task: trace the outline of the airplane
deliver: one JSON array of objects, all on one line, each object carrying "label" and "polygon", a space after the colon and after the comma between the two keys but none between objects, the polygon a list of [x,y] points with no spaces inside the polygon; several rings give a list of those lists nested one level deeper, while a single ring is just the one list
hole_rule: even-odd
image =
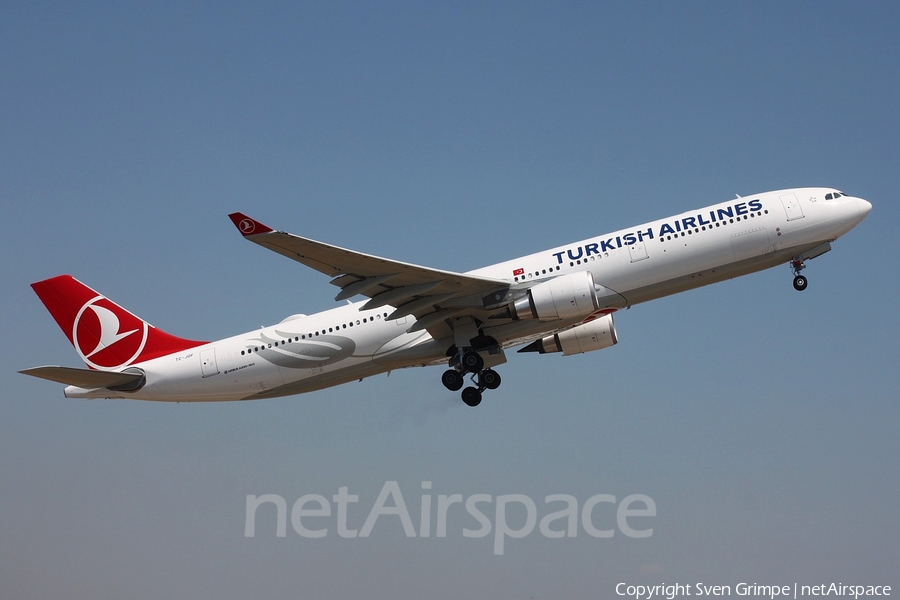
[{"label": "airplane", "polygon": [[60,275],[31,285],[88,368],[41,366],[19,372],[64,384],[67,398],[113,398],[176,402],[227,401],[271,398],[310,392],[402,368],[445,364],[441,383],[470,406],[478,406],[486,390],[496,389],[502,381],[495,367],[506,362],[506,350],[520,345],[518,352],[577,354],[612,347],[618,340],[613,313],[644,302],[789,263],[796,291],[806,290],[805,263],[829,251],[833,242],[859,224],[873,208],[868,201],[831,188],[795,188],[747,196],[463,273],[441,270],[369,255],[275,230],[239,212],[228,215],[243,238],[327,275],[339,290],[334,300],[348,303],[313,315],[293,314],[276,324],[214,342],[188,340],[165,333],[70,276]]}]

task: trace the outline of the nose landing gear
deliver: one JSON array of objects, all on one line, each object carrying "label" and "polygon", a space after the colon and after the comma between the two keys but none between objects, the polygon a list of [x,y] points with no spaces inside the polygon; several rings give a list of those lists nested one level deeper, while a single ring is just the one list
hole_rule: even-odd
[{"label": "nose landing gear", "polygon": [[791,262],[791,268],[794,275],[793,284],[794,289],[798,291],[803,291],[807,288],[808,282],[807,278],[799,273],[806,268],[806,266],[801,258],[795,257]]},{"label": "nose landing gear", "polygon": [[798,291],[803,291],[807,288],[808,282],[806,277],[801,275],[800,272],[806,268],[805,261],[815,258],[831,250],[831,246],[830,242],[824,242],[800,254],[795,255],[791,260],[790,265],[794,277],[793,284],[794,289]]}]

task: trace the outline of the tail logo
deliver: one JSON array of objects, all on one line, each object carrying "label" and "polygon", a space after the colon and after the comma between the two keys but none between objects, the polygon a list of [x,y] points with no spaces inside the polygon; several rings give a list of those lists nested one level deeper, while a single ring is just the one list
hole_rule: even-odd
[{"label": "tail logo", "polygon": [[247,235],[251,234],[255,231],[256,225],[252,219],[246,218],[241,220],[239,224],[239,229],[243,235]]},{"label": "tail logo", "polygon": [[98,295],[84,304],[76,315],[73,326],[72,339],[76,350],[85,363],[96,369],[105,370],[123,367],[133,362],[141,354],[147,341],[149,330],[149,325],[103,297]]}]

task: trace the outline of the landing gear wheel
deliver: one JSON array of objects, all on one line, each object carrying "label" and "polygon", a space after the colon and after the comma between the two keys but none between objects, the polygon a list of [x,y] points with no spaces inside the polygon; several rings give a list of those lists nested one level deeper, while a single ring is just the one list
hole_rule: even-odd
[{"label": "landing gear wheel", "polygon": [[805,276],[800,275],[794,276],[793,285],[794,289],[798,291],[803,291],[807,288],[808,282]]},{"label": "landing gear wheel", "polygon": [[477,388],[473,387],[466,387],[462,392],[461,396],[464,403],[469,406],[472,407],[478,406],[481,402],[482,398],[482,394]]},{"label": "landing gear wheel", "polygon": [[491,369],[487,369],[480,372],[478,376],[478,380],[479,386],[491,390],[497,389],[501,382],[501,377],[497,372]]},{"label": "landing gear wheel", "polygon": [[454,392],[460,390],[464,384],[464,380],[461,374],[454,369],[448,369],[442,374],[441,381],[444,386],[449,390]]},{"label": "landing gear wheel", "polygon": [[466,351],[461,358],[461,366],[467,371],[473,373],[478,373],[483,369],[484,361],[478,353],[474,351]]}]

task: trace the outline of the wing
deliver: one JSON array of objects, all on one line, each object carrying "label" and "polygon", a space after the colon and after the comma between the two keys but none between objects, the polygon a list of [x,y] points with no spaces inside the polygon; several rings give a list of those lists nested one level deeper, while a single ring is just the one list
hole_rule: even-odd
[{"label": "wing", "polygon": [[233,213],[229,216],[244,238],[332,277],[331,283],[342,289],[334,299],[338,301],[361,295],[371,298],[362,308],[370,309],[388,305],[396,308],[387,319],[397,319],[410,315],[416,316],[417,322],[408,330],[412,331],[427,329],[437,338],[442,333],[441,324],[447,319],[469,315],[482,319],[503,307],[510,297],[511,281],[469,275],[425,267],[370,255],[338,247],[273,229],[241,213]]}]

